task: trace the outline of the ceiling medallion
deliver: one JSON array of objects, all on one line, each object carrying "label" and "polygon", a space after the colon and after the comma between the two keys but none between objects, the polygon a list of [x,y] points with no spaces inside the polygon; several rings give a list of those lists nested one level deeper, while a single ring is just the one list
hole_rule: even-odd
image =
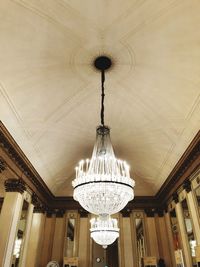
[{"label": "ceiling medallion", "polygon": [[104,101],[105,95],[104,91],[105,73],[112,65],[111,59],[105,56],[102,56],[95,59],[94,65],[101,73],[101,87],[102,91],[101,96],[101,125],[97,127],[96,132],[96,143],[95,143],[91,159],[81,160],[76,168],[76,177],[72,183],[74,190],[73,198],[77,200],[84,209],[93,214],[104,216],[110,215],[118,212],[124,208],[128,202],[134,198],[134,193],[133,189],[135,185],[135,181],[130,178],[130,170],[128,164],[124,161],[116,159],[110,138],[110,128],[104,124]]}]

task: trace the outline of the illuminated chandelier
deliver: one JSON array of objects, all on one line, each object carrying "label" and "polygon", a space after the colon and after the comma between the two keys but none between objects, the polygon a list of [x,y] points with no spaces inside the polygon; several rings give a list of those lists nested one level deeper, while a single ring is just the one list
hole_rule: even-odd
[{"label": "illuminated chandelier", "polygon": [[102,246],[103,246],[104,249],[108,247],[107,246],[113,243],[119,236],[119,229],[117,225],[117,219],[114,219],[109,216],[98,216],[100,217],[91,219],[90,224],[91,222],[91,226],[90,230],[91,236],[96,243]]},{"label": "illuminated chandelier", "polygon": [[101,125],[97,127],[96,134],[96,141],[91,159],[81,160],[76,168],[76,177],[73,181],[72,184],[74,188],[74,192],[73,196],[75,200],[77,200],[84,209],[91,213],[99,215],[113,214],[118,212],[124,208],[128,202],[134,198],[134,194],[133,189],[135,184],[134,180],[130,178],[130,173],[128,164],[124,161],[120,160],[115,157],[110,138],[110,128],[104,125],[104,98],[105,96],[104,91],[105,71],[111,67],[112,62],[108,57],[102,56],[96,59],[94,63],[95,67],[101,72],[101,87],[102,91],[101,98]]}]

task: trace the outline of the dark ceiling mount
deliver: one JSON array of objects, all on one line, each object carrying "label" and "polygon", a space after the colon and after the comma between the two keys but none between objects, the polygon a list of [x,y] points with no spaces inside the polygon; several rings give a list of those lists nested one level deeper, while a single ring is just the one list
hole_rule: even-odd
[{"label": "dark ceiling mount", "polygon": [[105,71],[109,69],[112,65],[112,61],[109,57],[105,56],[101,56],[97,57],[94,61],[94,65],[97,70],[101,71]]},{"label": "dark ceiling mount", "polygon": [[112,66],[112,62],[110,58],[104,55],[105,56],[100,56],[95,59],[93,63],[94,67],[101,73],[101,115],[100,113],[101,121],[101,125],[104,129],[104,100],[105,96],[104,89],[105,75],[105,71],[106,71]]}]

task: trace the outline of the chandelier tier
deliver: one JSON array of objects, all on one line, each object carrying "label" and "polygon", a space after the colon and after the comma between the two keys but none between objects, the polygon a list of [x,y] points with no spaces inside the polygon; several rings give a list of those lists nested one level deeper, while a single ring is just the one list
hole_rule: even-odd
[{"label": "chandelier tier", "polygon": [[111,60],[103,55],[95,60],[94,64],[97,69],[101,71],[101,85],[102,92],[101,97],[101,125],[97,127],[96,134],[96,141],[91,159],[81,160],[76,168],[76,177],[73,181],[72,184],[74,188],[74,199],[78,201],[83,208],[91,213],[103,215],[108,214],[113,214],[118,212],[124,208],[128,202],[134,198],[134,194],[133,189],[135,184],[134,180],[130,178],[130,172],[128,164],[124,161],[120,160],[116,158],[113,149],[110,138],[110,128],[104,125],[104,99],[105,95],[104,90],[105,72],[111,65]]},{"label": "chandelier tier", "polygon": [[119,236],[119,229],[117,225],[117,220],[112,218],[108,216],[105,217],[101,216],[97,217],[99,218],[95,218],[91,219],[91,229],[90,227],[91,238],[98,244],[102,246],[104,247],[102,248],[107,248],[107,246],[113,243]]}]

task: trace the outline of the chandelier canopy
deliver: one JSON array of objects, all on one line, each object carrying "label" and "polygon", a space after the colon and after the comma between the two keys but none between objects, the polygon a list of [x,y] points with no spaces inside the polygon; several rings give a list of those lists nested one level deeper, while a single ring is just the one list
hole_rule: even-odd
[{"label": "chandelier canopy", "polygon": [[124,161],[120,160],[116,158],[113,149],[110,138],[110,128],[104,125],[104,99],[105,95],[104,90],[105,72],[111,65],[111,60],[106,57],[100,57],[95,60],[94,64],[97,69],[101,71],[102,96],[101,103],[101,125],[97,127],[96,134],[96,141],[91,159],[81,160],[76,168],[76,177],[73,181],[72,184],[74,188],[74,199],[78,201],[83,208],[91,213],[103,215],[108,214],[113,214],[118,212],[124,208],[128,202],[134,198],[134,194],[133,189],[135,184],[134,180],[130,178],[130,172],[128,164]]},{"label": "chandelier canopy", "polygon": [[90,230],[91,236],[96,243],[103,246],[103,248],[107,248],[107,246],[113,243],[119,236],[119,229],[117,225],[117,220],[112,218],[108,216],[102,217],[104,216],[98,216],[100,217],[91,219],[91,226]]}]

